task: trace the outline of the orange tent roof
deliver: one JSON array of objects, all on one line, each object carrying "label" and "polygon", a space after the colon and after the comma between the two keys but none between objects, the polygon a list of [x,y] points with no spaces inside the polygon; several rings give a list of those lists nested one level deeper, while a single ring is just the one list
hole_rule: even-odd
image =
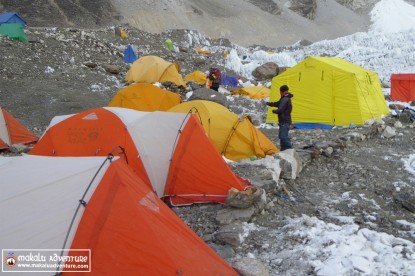
[{"label": "orange tent roof", "polygon": [[110,153],[115,155],[122,154],[123,151],[128,153],[123,155],[135,172],[151,186],[145,169],[141,159],[137,158],[138,151],[130,134],[124,123],[117,115],[102,108],[98,108],[76,114],[48,128],[39,141],[29,153],[34,155],[55,156],[106,156]]},{"label": "orange tent roof", "polygon": [[108,106],[113,107],[121,107],[128,108],[141,111],[166,111],[172,107],[182,102],[181,98],[179,94],[162,89],[154,85],[146,83],[137,83],[128,86],[120,90],[114,97],[108,105]]}]

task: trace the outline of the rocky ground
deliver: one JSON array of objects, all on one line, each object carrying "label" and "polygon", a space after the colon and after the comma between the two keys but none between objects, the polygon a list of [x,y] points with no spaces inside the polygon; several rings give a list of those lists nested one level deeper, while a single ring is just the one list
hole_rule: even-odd
[{"label": "rocky ground", "polygon": [[[302,170],[295,179],[281,176],[277,184],[272,178],[270,171],[259,161],[246,160],[230,164],[231,168],[240,175],[251,180],[252,184],[263,188],[266,194],[263,204],[233,218],[227,217],[233,208],[221,205],[208,205],[174,208],[177,214],[226,260],[233,264],[245,256],[256,255],[259,262],[254,265],[258,271],[262,268],[262,272],[244,275],[277,275],[313,274],[313,267],[310,262],[292,257],[289,249],[305,240],[286,232],[286,219],[305,215],[338,225],[343,223],[338,217],[350,217],[362,227],[390,234],[415,242],[415,230],[397,222],[403,220],[414,223],[415,201],[413,197],[415,176],[405,169],[403,160],[408,159],[415,149],[415,125],[404,121],[401,126],[394,117],[384,119],[384,125],[376,124],[364,127],[341,128],[332,130],[293,130],[290,134],[302,165]],[[204,71],[213,65],[223,67],[223,52],[234,46],[227,40],[209,40],[194,33],[190,41],[188,31],[177,31],[155,35],[123,26],[130,35],[128,39],[121,39],[112,28],[93,31],[88,30],[53,28],[30,28],[27,33],[31,43],[19,43],[0,37],[0,104],[31,130],[40,135],[53,116],[74,113],[96,107],[105,106],[122,86],[128,67],[123,61],[123,51],[128,44],[135,45],[138,55],[158,55],[170,61],[179,61],[182,76],[196,69]],[[265,106],[262,101],[253,101],[243,97],[235,97],[232,102],[227,102],[228,107],[237,114],[251,113],[255,124],[278,146],[277,128],[263,125],[265,114]],[[162,46],[167,37],[173,38],[179,48],[180,52],[170,52]],[[194,47],[209,44],[211,52],[208,56],[196,54]],[[392,127],[397,133],[390,137],[384,133],[386,125]],[[179,89],[171,86],[183,96],[195,88]],[[243,227],[252,227],[249,233],[243,232]],[[238,238],[244,236],[243,242]]]}]

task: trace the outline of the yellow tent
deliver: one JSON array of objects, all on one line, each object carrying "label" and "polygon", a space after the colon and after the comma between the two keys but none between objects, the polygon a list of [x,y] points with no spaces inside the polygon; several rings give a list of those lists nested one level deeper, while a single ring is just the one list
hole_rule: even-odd
[{"label": "yellow tent", "polygon": [[117,93],[108,105],[108,106],[113,107],[119,107],[128,108],[140,111],[166,111],[172,107],[181,103],[181,98],[179,94],[164,90],[154,85],[145,83],[137,83],[128,86],[124,88],[117,92]]},{"label": "yellow tent", "polygon": [[[380,118],[384,115],[390,114],[382,91],[377,73],[361,67],[340,58],[318,57],[309,57],[304,60],[295,66],[286,70],[272,79],[270,102],[276,101],[280,99],[279,87],[285,84],[289,86],[291,92],[294,96],[292,99],[293,106],[292,119],[294,124],[315,124],[325,126],[347,126],[353,123],[357,125],[363,125],[366,120],[373,118]],[[277,115],[272,113],[272,108],[268,108],[267,123],[274,123],[278,121]]]},{"label": "yellow tent", "polygon": [[251,87],[240,88],[236,90],[235,90],[230,94],[235,95],[242,95],[247,96],[253,99],[259,99],[266,98],[270,96],[270,89],[266,87],[262,86],[253,86]]},{"label": "yellow tent", "polygon": [[178,64],[169,62],[159,57],[155,56],[144,56],[134,62],[131,67],[127,72],[126,81],[129,82],[145,82],[149,83],[169,81],[174,83],[179,86],[186,86],[185,82],[179,73],[179,68]]},{"label": "yellow tent", "polygon": [[198,54],[202,55],[206,55],[210,53],[209,50],[205,49],[205,50],[199,47],[196,47],[195,50]]},{"label": "yellow tent", "polygon": [[186,82],[192,81],[196,83],[202,84],[206,84],[207,76],[201,71],[198,70],[194,71],[185,76],[185,81],[188,81]]},{"label": "yellow tent", "polygon": [[188,113],[193,113],[201,121],[202,125],[210,139],[219,152],[227,158],[236,161],[253,156],[259,157],[263,157],[277,153],[279,150],[265,135],[252,124],[248,116],[238,117],[238,115],[230,111],[224,106],[211,101],[201,100],[192,100],[180,104],[168,110],[169,112]]}]

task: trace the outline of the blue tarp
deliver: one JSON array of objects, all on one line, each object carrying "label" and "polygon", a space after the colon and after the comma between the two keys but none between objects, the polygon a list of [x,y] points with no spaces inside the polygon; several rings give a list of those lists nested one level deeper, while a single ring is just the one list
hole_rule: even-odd
[{"label": "blue tarp", "polygon": [[24,28],[26,27],[26,23],[17,13],[13,12],[9,12],[9,13],[0,14],[0,24],[16,23],[20,24]]},{"label": "blue tarp", "polygon": [[130,44],[124,52],[124,62],[127,63],[133,63],[136,59],[137,61],[137,57],[131,45]]},{"label": "blue tarp", "polygon": [[238,85],[238,79],[237,77],[224,74],[222,74],[222,78],[221,83],[223,86],[237,87]]},{"label": "blue tarp", "polygon": [[294,124],[295,128],[300,129],[331,129],[334,127],[331,125],[322,124],[310,123],[296,123]]}]

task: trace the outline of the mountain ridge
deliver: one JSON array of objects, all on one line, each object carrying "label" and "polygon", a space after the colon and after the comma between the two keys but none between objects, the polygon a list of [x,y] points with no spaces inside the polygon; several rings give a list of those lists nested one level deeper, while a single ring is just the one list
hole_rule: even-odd
[{"label": "mountain ridge", "polygon": [[[0,0],[0,12],[15,11],[22,15],[30,26],[37,27],[63,27],[98,28],[109,25],[128,24],[141,30],[153,33],[160,33],[174,29],[184,29],[195,30],[206,36],[213,38],[226,38],[240,46],[261,45],[274,48],[287,45],[291,45],[302,40],[313,42],[329,39],[333,39],[358,32],[367,31],[370,26],[370,11],[379,0],[255,0],[208,0],[204,1],[192,0],[98,0],[90,1],[68,0],[22,0],[18,1],[8,0]],[[415,0],[407,0],[407,2],[415,4]]]}]

